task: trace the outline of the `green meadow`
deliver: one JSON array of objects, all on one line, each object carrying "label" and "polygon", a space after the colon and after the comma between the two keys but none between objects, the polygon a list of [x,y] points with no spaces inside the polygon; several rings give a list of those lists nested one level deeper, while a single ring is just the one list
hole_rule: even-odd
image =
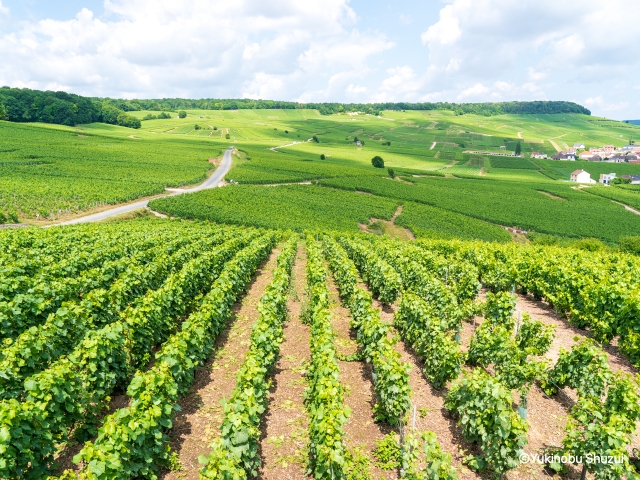
[{"label": "green meadow", "polygon": [[[180,119],[174,111],[169,119],[143,120],[140,130],[99,123],[69,127],[53,125],[0,122],[0,213],[13,213],[26,222],[50,221],[163,192],[167,188],[194,184],[202,181],[214,166],[211,162],[232,145],[234,165],[226,178],[241,185],[153,202],[154,208],[176,215],[260,226],[296,227],[288,218],[314,218],[299,225],[357,231],[369,218],[390,218],[398,205],[406,207],[395,222],[419,237],[465,238],[510,241],[504,226],[569,238],[593,237],[615,244],[621,236],[640,235],[640,218],[619,203],[638,207],[637,192],[621,187],[592,186],[577,192],[568,181],[570,172],[582,167],[596,180],[600,173],[640,174],[640,165],[538,160],[528,158],[533,150],[551,154],[579,142],[589,147],[610,144],[621,146],[640,136],[638,126],[580,114],[528,115],[455,115],[450,111],[385,111],[378,116],[359,114],[320,115],[316,110],[187,110],[187,118]],[[512,152],[519,142],[525,158],[498,157],[485,154]],[[373,168],[370,160],[377,155],[384,159],[385,169]],[[289,189],[273,184],[316,183]],[[154,111],[128,112],[141,119]],[[395,176],[392,180],[387,169],[391,168]]]}]

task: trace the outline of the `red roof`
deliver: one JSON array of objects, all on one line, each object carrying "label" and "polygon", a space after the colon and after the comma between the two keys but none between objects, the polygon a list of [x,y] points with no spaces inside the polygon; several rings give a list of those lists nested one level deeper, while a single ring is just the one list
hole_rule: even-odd
[{"label": "red roof", "polygon": [[585,171],[581,169],[582,170],[577,170],[571,173],[571,175],[577,175],[584,172],[584,173],[588,173],[586,172]]}]

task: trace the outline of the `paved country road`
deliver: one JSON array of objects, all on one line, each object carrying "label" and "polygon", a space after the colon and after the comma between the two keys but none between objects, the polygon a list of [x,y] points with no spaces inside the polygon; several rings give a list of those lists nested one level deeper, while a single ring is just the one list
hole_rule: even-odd
[{"label": "paved country road", "polygon": [[[125,213],[143,208],[148,205],[149,199],[124,205],[100,212],[60,223],[55,225],[68,225],[100,221],[107,218]],[[232,148],[224,152],[222,163],[210,177],[201,184],[192,188],[174,191],[166,196],[173,196],[185,193],[190,193],[202,190],[216,187],[228,172],[232,163],[231,158]]]}]

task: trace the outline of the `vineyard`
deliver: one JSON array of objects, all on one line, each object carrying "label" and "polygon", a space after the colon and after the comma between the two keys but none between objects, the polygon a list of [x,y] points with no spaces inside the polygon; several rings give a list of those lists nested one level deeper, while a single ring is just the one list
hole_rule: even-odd
[{"label": "vineyard", "polygon": [[[300,478],[363,480],[371,479],[538,478],[636,478],[640,471],[638,424],[640,420],[640,269],[635,256],[608,251],[590,252],[569,248],[456,240],[401,241],[379,236],[314,229],[298,232],[196,221],[141,219],[83,226],[0,230],[0,479],[267,479]],[[396,205],[378,205],[381,216]]]}]

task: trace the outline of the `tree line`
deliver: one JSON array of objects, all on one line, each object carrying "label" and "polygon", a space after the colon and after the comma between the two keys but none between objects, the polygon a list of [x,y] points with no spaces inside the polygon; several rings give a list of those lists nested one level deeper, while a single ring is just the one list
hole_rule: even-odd
[{"label": "tree line", "polygon": [[425,102],[421,103],[392,102],[367,104],[357,103],[303,103],[267,100],[237,99],[186,99],[174,98],[139,100],[127,100],[95,97],[91,98],[63,92],[43,91],[2,87],[0,91],[0,118],[16,122],[38,122],[71,125],[100,122],[134,128],[140,128],[140,120],[126,113],[133,111],[172,111],[188,109],[217,110],[261,109],[317,109],[321,115],[327,115],[346,112],[360,112],[378,115],[383,111],[422,110],[442,110],[453,111],[456,115],[473,114],[488,116],[504,114],[548,114],[575,113],[591,115],[589,110],[573,102],[557,101],[474,103]]},{"label": "tree line", "polygon": [[124,111],[154,110],[159,111],[185,109],[220,110],[263,109],[317,109],[322,115],[327,115],[346,112],[361,112],[378,115],[381,111],[424,110],[441,110],[454,111],[457,115],[468,114],[475,114],[487,116],[506,114],[549,114],[574,113],[590,115],[590,110],[573,102],[559,101],[472,103],[427,102],[417,103],[398,102],[374,103],[304,103],[268,100],[238,99],[195,99],[165,98],[164,99],[132,100],[96,99],[97,100],[107,100]]},{"label": "tree line", "polygon": [[71,126],[96,122],[100,122],[132,128],[141,128],[140,120],[128,114],[108,99],[98,100],[64,92],[43,91],[2,87],[0,91],[0,118],[15,122],[39,122],[66,125]]}]

